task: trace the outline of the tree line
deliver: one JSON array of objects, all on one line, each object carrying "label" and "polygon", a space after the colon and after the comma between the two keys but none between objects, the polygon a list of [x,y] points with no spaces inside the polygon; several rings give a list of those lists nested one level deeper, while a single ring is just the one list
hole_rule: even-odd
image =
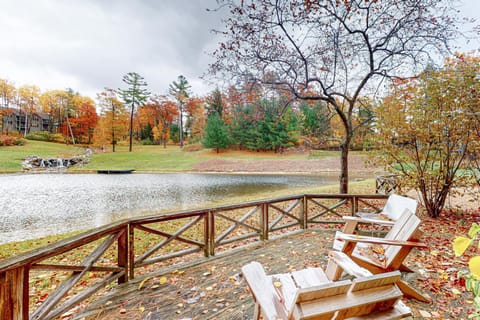
[{"label": "tree line", "polygon": [[[249,150],[273,151],[278,152],[285,148],[295,146],[303,141],[317,147],[326,147],[335,140],[331,122],[331,114],[323,103],[289,103],[289,98],[278,92],[267,91],[262,87],[246,83],[240,88],[230,87],[223,92],[218,89],[203,97],[194,96],[186,77],[180,76],[171,84],[167,94],[150,94],[146,81],[136,73],[129,73],[124,78],[126,87],[122,89],[105,88],[92,99],[70,89],[41,92],[37,86],[32,85],[17,87],[8,79],[0,79],[0,89],[1,103],[0,114],[3,134],[30,135],[63,142],[91,145],[107,149],[109,145],[114,153],[118,143],[134,141],[144,144],[161,145],[165,147],[168,143],[177,144],[182,147],[185,142],[202,144],[208,148],[222,149],[227,147]],[[9,131],[4,120],[15,110],[24,115],[39,113],[47,114],[49,120],[48,131],[51,135],[30,132],[28,124],[22,132]]]}]

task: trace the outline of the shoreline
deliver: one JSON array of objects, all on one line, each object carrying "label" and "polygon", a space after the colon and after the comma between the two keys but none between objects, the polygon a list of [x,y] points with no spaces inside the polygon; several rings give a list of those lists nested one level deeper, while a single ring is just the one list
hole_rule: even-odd
[{"label": "shoreline", "polygon": [[[340,175],[341,171],[331,170],[305,171],[194,171],[190,170],[186,171],[172,171],[150,170],[135,170],[128,175],[155,174],[196,174],[219,175],[273,175],[308,176],[330,176]],[[32,175],[55,174],[64,174],[73,175],[82,174],[95,175],[100,174],[95,170],[82,170],[66,171],[44,170],[37,170],[33,171],[0,172],[0,175]],[[374,171],[371,177],[372,172],[367,170],[362,170],[360,171],[349,171],[349,180],[355,181],[369,179],[375,179],[376,175]]]}]

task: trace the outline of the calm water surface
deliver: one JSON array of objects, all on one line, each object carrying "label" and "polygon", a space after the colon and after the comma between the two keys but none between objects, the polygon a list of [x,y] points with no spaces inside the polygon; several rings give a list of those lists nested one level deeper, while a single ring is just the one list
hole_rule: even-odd
[{"label": "calm water surface", "polygon": [[337,175],[327,176],[296,176],[246,175],[180,174],[147,174],[113,175],[77,174],[20,174],[16,175],[0,175],[0,244],[14,241],[37,238],[46,235],[57,234],[96,227],[124,218],[145,215],[172,208],[185,209],[200,206],[233,196],[251,195],[263,191],[284,189],[290,187],[305,187],[339,183]]}]

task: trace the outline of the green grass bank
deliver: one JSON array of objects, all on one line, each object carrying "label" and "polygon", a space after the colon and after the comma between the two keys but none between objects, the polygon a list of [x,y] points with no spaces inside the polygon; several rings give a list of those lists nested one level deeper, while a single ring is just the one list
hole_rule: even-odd
[{"label": "green grass bank", "polygon": [[[181,172],[190,171],[194,165],[206,160],[219,158],[245,160],[258,160],[281,159],[297,160],[315,159],[338,156],[338,152],[326,151],[316,151],[312,153],[304,153],[280,154],[271,152],[225,151],[218,154],[208,148],[197,151],[187,151],[188,147],[181,149],[177,146],[167,146],[167,147],[152,145],[135,145],[132,152],[128,152],[128,147],[119,145],[116,152],[107,151],[103,152],[96,151],[90,159],[90,163],[82,167],[73,167],[68,170],[72,172],[91,172],[101,169],[134,169],[141,172]],[[48,142],[34,141],[27,140],[25,146],[18,146],[0,147],[0,173],[22,172],[22,160],[29,155],[36,155],[42,157],[67,157],[84,153],[86,148],[69,145]]]}]

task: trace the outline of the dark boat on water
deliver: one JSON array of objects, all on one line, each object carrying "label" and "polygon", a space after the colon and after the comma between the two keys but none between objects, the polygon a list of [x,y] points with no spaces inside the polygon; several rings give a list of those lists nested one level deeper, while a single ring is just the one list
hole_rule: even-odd
[{"label": "dark boat on water", "polygon": [[97,170],[97,173],[100,174],[129,174],[136,170],[132,169],[123,169],[117,170],[113,169],[110,169],[106,170]]}]

